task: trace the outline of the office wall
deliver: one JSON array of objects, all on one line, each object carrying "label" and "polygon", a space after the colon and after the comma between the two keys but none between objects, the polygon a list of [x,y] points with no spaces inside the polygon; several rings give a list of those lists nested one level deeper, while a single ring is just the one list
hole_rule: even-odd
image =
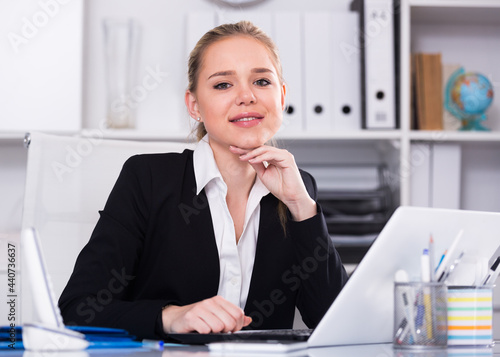
[{"label": "office wall", "polygon": [[[196,28],[198,19],[190,17],[192,13],[199,14],[206,22],[206,15],[213,14],[214,23],[236,21],[243,11],[254,21],[264,23],[272,16],[277,13],[295,12],[348,11],[351,0],[316,0],[307,2],[302,0],[267,0],[257,5],[242,9],[236,9],[208,0],[163,1],[147,0],[139,2],[130,0],[88,0],[86,4],[85,37],[84,42],[84,86],[83,127],[98,127],[103,120],[106,110],[105,81],[102,22],[106,18],[126,18],[131,17],[137,20],[141,28],[140,48],[136,83],[139,84],[153,69],[161,73],[158,86],[137,100],[137,129],[142,131],[172,133],[185,131],[189,122],[184,103],[184,91],[186,87],[186,81],[188,46],[188,28]],[[290,89],[300,91],[300,87]],[[285,76],[288,75],[284,67]]]}]

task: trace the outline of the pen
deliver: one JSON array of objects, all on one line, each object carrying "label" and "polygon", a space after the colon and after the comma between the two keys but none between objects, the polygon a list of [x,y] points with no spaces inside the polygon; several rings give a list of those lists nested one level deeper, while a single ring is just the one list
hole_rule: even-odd
[{"label": "pen", "polygon": [[465,253],[465,251],[462,251],[455,261],[453,263],[447,270],[444,274],[442,281],[444,282],[449,278],[456,268],[457,266],[460,262],[462,258]]},{"label": "pen", "polygon": [[163,350],[164,342],[160,340],[155,340],[143,339],[142,342],[142,347],[158,350]]},{"label": "pen", "polygon": [[[434,250],[434,240],[432,234],[430,235],[429,244],[429,264],[430,272],[434,272],[435,268],[434,267],[434,261],[435,257]],[[435,274],[430,274],[430,280],[433,281],[435,280],[434,275]]]},{"label": "pen", "polygon": [[[396,335],[397,341],[401,344],[405,337],[409,329],[412,337],[412,341],[416,341],[417,338],[416,334],[414,310],[414,298],[411,293],[411,289],[405,288],[407,289],[402,289],[401,297],[405,312],[405,317],[401,323],[397,331]],[[409,278],[407,272],[404,270],[398,270],[395,275],[395,281],[401,283],[409,283]]]},{"label": "pen", "polygon": [[[425,318],[427,327],[426,329],[427,337],[430,341],[433,337],[432,308],[431,296],[429,288],[424,286],[424,293],[423,300],[424,298]],[[425,284],[430,282],[430,269],[429,254],[428,249],[424,249],[423,253],[421,257],[421,278],[423,283]]]},{"label": "pen", "polygon": [[439,262],[434,271],[435,276],[438,270],[441,265],[444,258],[447,253],[447,250],[445,250],[445,251],[442,255]]},{"label": "pen", "polygon": [[456,250],[459,243],[463,235],[463,229],[459,231],[459,232],[453,241],[452,244],[447,251],[447,253],[444,258],[435,275],[438,282],[442,282],[444,280],[444,276],[446,273],[447,268],[448,270],[448,265],[451,263],[453,258],[456,253]]},{"label": "pen", "polygon": [[500,263],[500,246],[499,246],[493,255],[489,260],[488,264],[489,268],[489,270],[482,284],[482,285],[486,285],[489,283],[495,283],[499,273],[500,273],[500,269],[498,269],[498,267]]},{"label": "pen", "polygon": [[500,269],[498,269],[498,267],[500,263],[500,255],[499,258],[498,256],[491,267],[490,266],[489,272],[483,282],[482,285],[487,285],[490,281],[494,283],[500,271]]}]

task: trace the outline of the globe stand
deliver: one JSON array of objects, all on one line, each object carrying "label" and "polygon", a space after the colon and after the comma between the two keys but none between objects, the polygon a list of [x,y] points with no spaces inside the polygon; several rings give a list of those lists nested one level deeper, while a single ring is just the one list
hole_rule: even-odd
[{"label": "globe stand", "polygon": [[479,117],[467,119],[462,119],[461,121],[462,123],[462,127],[458,130],[463,131],[492,131],[488,128],[484,127],[481,123],[481,121],[483,121],[487,118],[484,114],[480,116]]}]

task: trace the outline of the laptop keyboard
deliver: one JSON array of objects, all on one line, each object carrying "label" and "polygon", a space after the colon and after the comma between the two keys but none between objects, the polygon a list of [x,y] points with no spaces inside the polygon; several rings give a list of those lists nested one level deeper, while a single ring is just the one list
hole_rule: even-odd
[{"label": "laptop keyboard", "polygon": [[241,341],[248,340],[264,340],[271,341],[269,340],[284,341],[307,341],[313,330],[311,329],[274,329],[269,330],[242,330],[232,333],[214,333],[204,334],[192,333],[168,334],[169,338],[175,342],[191,344],[204,344],[214,342],[241,340]]},{"label": "laptop keyboard", "polygon": [[313,330],[311,329],[274,329],[269,330],[242,330],[232,333],[238,335],[265,335],[288,336],[292,336],[309,337]]}]

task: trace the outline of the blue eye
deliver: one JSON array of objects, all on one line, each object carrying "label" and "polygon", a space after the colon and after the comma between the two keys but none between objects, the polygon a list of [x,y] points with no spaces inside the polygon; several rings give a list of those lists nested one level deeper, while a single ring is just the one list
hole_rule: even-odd
[{"label": "blue eye", "polygon": [[263,86],[262,87],[270,85],[272,83],[269,80],[265,79],[261,79],[257,80],[253,83],[259,86]]},{"label": "blue eye", "polygon": [[222,83],[216,84],[214,87],[214,89],[221,90],[227,89],[231,87],[232,86],[228,83],[224,82]]}]

